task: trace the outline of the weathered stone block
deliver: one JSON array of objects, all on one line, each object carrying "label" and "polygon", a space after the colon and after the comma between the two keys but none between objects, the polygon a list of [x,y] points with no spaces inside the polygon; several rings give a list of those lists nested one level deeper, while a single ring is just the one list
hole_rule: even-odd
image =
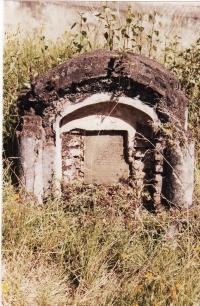
[{"label": "weathered stone block", "polygon": [[129,174],[129,167],[124,158],[124,143],[123,136],[119,135],[95,135],[91,136],[85,136],[85,151],[84,178],[84,182],[88,184],[96,183],[97,184],[102,184],[111,185],[119,182],[123,178],[128,178]]}]

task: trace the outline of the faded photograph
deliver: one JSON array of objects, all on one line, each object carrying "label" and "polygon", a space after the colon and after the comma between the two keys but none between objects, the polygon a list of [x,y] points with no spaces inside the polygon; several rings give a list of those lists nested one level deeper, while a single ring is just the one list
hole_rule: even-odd
[{"label": "faded photograph", "polygon": [[9,0],[4,2],[3,107],[3,200],[2,281],[3,305],[52,306],[70,305],[83,306],[128,305],[132,306],[199,305],[200,295],[199,258],[200,254],[199,211],[200,178],[200,4],[196,2],[74,1],[19,1]]}]

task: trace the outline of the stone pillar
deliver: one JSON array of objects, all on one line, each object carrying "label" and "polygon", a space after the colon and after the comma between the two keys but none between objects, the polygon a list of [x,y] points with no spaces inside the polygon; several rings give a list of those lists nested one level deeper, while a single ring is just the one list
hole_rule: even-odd
[{"label": "stone pillar", "polygon": [[143,188],[144,184],[144,179],[145,175],[144,168],[144,162],[141,160],[144,158],[145,154],[144,150],[141,149],[141,150],[137,148],[137,150],[135,154],[135,158],[133,163],[134,175],[135,183],[136,187]]},{"label": "stone pillar", "polygon": [[56,166],[54,161],[55,157],[55,145],[53,141],[54,140],[46,140],[43,146],[43,180],[44,196],[46,196],[50,194],[53,190],[53,185],[55,177],[55,166]]},{"label": "stone pillar", "polygon": [[164,155],[165,159],[164,164],[164,176],[165,178],[163,184],[163,190],[164,196],[169,205],[175,206],[179,208],[189,208],[192,204],[192,197],[194,185],[194,143],[189,141],[183,147],[178,143],[172,146],[168,145],[165,150]]},{"label": "stone pillar", "polygon": [[163,151],[164,145],[162,139],[161,140],[158,136],[156,139],[155,150],[154,158],[155,166],[154,165],[155,169],[154,188],[155,188],[153,196],[154,204],[155,208],[159,211],[162,207],[161,199],[163,183]]},{"label": "stone pillar", "polygon": [[20,167],[21,169],[20,174],[22,183],[23,183],[26,191],[35,195],[40,203],[42,202],[43,194],[43,147],[44,131],[42,127],[42,117],[34,115],[32,116],[25,116],[22,118],[23,122],[22,121],[23,126],[22,131],[18,132],[19,146]]},{"label": "stone pillar", "polygon": [[84,136],[82,135],[78,132],[74,131],[75,132],[68,133],[64,133],[61,135],[62,141],[62,171],[63,183],[66,184],[71,183],[75,180],[79,179],[83,180],[83,170],[84,148]]}]

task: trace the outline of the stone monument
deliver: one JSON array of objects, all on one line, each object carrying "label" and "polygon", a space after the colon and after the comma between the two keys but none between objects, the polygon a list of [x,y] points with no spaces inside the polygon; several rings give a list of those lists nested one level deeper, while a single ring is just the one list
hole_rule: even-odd
[{"label": "stone monument", "polygon": [[84,184],[97,184],[110,185],[127,182],[131,182],[133,188],[142,188],[149,199],[144,199],[146,206],[153,205],[156,209],[163,206],[177,206],[181,208],[186,208],[192,205],[192,198],[194,174],[194,146],[187,131],[187,99],[179,88],[179,84],[176,78],[160,64],[143,56],[130,53],[111,52],[98,50],[66,61],[34,80],[31,86],[31,90],[26,91],[21,94],[18,105],[21,122],[17,132],[20,163],[20,175],[26,191],[34,194],[40,202],[51,192],[62,193],[62,187],[78,180]]}]

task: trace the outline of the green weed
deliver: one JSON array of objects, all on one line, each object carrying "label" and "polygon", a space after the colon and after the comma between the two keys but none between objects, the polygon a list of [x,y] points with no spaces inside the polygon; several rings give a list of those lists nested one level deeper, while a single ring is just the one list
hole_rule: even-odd
[{"label": "green weed", "polygon": [[[39,206],[32,198],[28,200],[23,190],[16,192],[10,181],[10,163],[6,160],[4,178],[3,237],[3,259],[5,266],[4,278],[2,287],[5,305],[75,305],[86,306],[99,305],[134,306],[153,305],[198,305],[200,297],[199,263],[200,255],[200,236],[199,227],[200,217],[199,206],[183,212],[175,211],[163,212],[156,215],[150,214],[141,208],[139,201],[131,189],[124,193],[123,185],[108,189],[93,187],[69,186],[63,199],[48,199],[44,206]],[[199,146],[200,138],[199,130],[200,88],[199,78],[200,48],[199,39],[187,50],[182,49],[177,36],[167,36],[160,32],[160,21],[156,13],[150,15],[136,14],[129,9],[124,19],[120,19],[108,6],[103,6],[95,16],[99,22],[98,27],[89,24],[82,14],[75,24],[55,42],[47,40],[42,29],[25,38],[19,28],[14,34],[5,33],[4,56],[4,117],[3,130],[5,157],[12,157],[14,150],[14,137],[19,118],[16,104],[19,93],[25,88],[30,88],[31,81],[38,75],[80,53],[100,48],[111,50],[129,51],[152,57],[164,65],[177,75],[189,99],[189,129],[196,141],[196,184],[195,195],[198,199],[200,194],[199,181],[200,150]]]}]

